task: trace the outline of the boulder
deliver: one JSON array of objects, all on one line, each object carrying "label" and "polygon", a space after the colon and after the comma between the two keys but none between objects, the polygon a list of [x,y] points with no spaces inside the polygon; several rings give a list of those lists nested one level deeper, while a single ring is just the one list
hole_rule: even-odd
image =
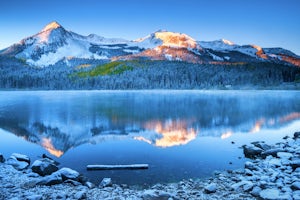
[{"label": "boulder", "polygon": [[78,191],[76,194],[75,192],[74,199],[78,200],[87,199],[87,196],[86,191]]},{"label": "boulder", "polygon": [[215,193],[217,188],[217,185],[214,183],[212,183],[206,186],[205,187],[204,189],[205,193],[211,194],[209,193]]},{"label": "boulder", "polygon": [[26,155],[21,154],[17,153],[14,153],[10,156],[15,157],[18,161],[27,162],[30,166],[30,158]]},{"label": "boulder", "polygon": [[256,186],[255,186],[250,193],[254,196],[257,197],[258,197],[262,189],[260,187]]},{"label": "boulder", "polygon": [[300,190],[300,182],[298,181],[294,182],[293,182],[291,186],[291,189],[294,190]]},{"label": "boulder", "polygon": [[264,200],[276,200],[280,199],[279,193],[281,192],[277,189],[265,189],[263,190],[259,193],[259,197]]},{"label": "boulder", "polygon": [[293,170],[294,170],[300,167],[300,159],[296,159],[298,160],[292,160],[290,163],[291,166]]},{"label": "boulder", "polygon": [[287,159],[288,160],[292,158],[293,156],[293,154],[292,153],[284,152],[277,152],[277,157],[283,159]]},{"label": "boulder", "polygon": [[257,147],[265,151],[271,149],[271,146],[264,143],[264,141],[256,141],[258,142],[254,142],[250,143]]},{"label": "boulder", "polygon": [[280,152],[285,152],[285,150],[281,148],[273,148],[275,149],[270,149],[263,152],[261,153],[263,154],[261,154],[263,158],[265,158],[270,155],[274,157],[277,157],[277,153]]},{"label": "boulder", "polygon": [[78,186],[82,185],[80,182],[69,179],[67,180],[65,180],[64,183],[72,184],[74,186]]},{"label": "boulder", "polygon": [[250,158],[252,159],[258,157],[260,157],[263,150],[262,149],[257,147],[253,145],[249,146],[245,145],[243,147],[243,152],[246,158]]},{"label": "boulder", "polygon": [[109,187],[113,186],[112,185],[112,179],[110,178],[103,178],[100,184],[99,185],[100,188]]},{"label": "boulder", "polygon": [[4,163],[5,161],[5,160],[4,156],[0,153],[0,163]]},{"label": "boulder", "polygon": [[38,180],[37,185],[45,185],[49,186],[62,183],[63,182],[62,178],[60,174],[56,174],[54,172],[53,174],[43,177],[39,182]]},{"label": "boulder", "polygon": [[143,200],[167,200],[171,198],[171,195],[169,193],[162,191],[154,190],[148,189],[150,190],[145,190],[142,195],[141,194]]},{"label": "boulder", "polygon": [[80,173],[76,171],[69,168],[65,168],[67,167],[63,168],[62,168],[55,172],[54,173],[60,174],[63,180],[64,181],[69,179],[77,181],[79,181],[80,174],[78,174]]},{"label": "boulder", "polygon": [[58,170],[58,168],[51,159],[44,158],[42,159],[37,160],[33,163],[31,168],[33,172],[37,173],[42,176],[44,176],[49,175]]},{"label": "boulder", "polygon": [[295,139],[295,140],[299,138],[300,138],[300,132],[295,132],[294,135],[293,139]]},{"label": "boulder", "polygon": [[12,165],[15,169],[19,170],[23,170],[27,168],[29,166],[28,162],[21,161],[17,160],[14,156],[11,156],[6,162],[7,164]]},{"label": "boulder", "polygon": [[258,167],[252,162],[248,161],[246,161],[245,164],[245,169],[253,170],[257,170]]}]

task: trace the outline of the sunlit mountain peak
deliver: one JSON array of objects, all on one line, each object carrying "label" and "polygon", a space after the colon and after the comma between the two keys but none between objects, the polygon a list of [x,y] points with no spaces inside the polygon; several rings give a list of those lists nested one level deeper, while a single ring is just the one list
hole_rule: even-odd
[{"label": "sunlit mountain peak", "polygon": [[52,30],[62,27],[58,22],[54,21],[50,23],[44,27],[41,31],[42,32],[49,31],[47,30]]},{"label": "sunlit mountain peak", "polygon": [[221,40],[224,44],[231,45],[231,46],[236,44],[234,43],[233,42],[226,39],[221,39]]}]

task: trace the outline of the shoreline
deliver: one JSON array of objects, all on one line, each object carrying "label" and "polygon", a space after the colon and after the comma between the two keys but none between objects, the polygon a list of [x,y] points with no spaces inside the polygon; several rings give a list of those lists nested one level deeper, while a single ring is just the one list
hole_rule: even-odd
[{"label": "shoreline", "polygon": [[[113,184],[108,177],[96,186],[83,177],[77,172],[68,168],[56,169],[54,161],[47,158],[40,159],[31,163],[26,155],[14,154],[8,158],[0,154],[0,180],[1,184],[0,193],[0,199],[28,199],[32,200],[47,199],[142,199],[150,200],[161,199],[231,199],[285,199],[289,200],[300,199],[300,132],[295,132],[293,138],[286,137],[281,141],[271,146],[262,142],[254,142],[243,146],[245,157],[250,158],[250,161],[246,161],[243,169],[231,170],[216,172],[214,176],[206,179],[184,180],[175,183],[161,184],[156,184],[146,189],[138,189],[124,185],[119,185]],[[52,170],[45,171],[46,166],[52,166]]]}]

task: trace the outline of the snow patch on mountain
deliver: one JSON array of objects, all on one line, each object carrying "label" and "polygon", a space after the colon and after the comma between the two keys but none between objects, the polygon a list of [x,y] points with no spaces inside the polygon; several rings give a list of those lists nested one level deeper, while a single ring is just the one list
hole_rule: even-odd
[{"label": "snow patch on mountain", "polygon": [[199,41],[198,44],[202,47],[207,49],[211,49],[215,51],[230,51],[237,47],[239,45],[236,45],[232,42],[228,40],[224,39],[219,39],[221,40],[209,41]]}]

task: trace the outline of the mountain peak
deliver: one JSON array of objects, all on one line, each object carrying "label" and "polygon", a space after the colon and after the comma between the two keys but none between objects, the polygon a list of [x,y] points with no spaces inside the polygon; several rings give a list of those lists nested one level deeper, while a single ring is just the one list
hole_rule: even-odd
[{"label": "mountain peak", "polygon": [[224,44],[231,45],[236,45],[234,43],[226,39],[221,39],[221,40]]},{"label": "mountain peak", "polygon": [[50,30],[54,30],[55,29],[63,27],[58,23],[59,22],[54,21],[50,23],[44,27],[41,31],[42,32]]}]

